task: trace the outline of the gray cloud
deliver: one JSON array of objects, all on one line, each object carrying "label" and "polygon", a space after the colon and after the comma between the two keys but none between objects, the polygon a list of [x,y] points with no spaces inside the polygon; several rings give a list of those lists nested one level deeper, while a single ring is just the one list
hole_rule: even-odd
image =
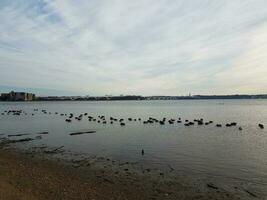
[{"label": "gray cloud", "polygon": [[207,0],[200,1],[186,0],[169,1],[165,0],[132,1],[118,0],[87,1],[83,0],[72,1],[48,0],[30,0],[26,2],[21,0],[3,1],[0,5],[0,85],[52,89],[67,91],[72,91],[76,93],[97,95],[110,94],[136,94],[151,95],[155,94],[176,95],[188,93],[203,93],[207,94],[222,93],[266,93],[267,82],[263,75],[266,71],[267,45],[267,8],[265,0],[227,0],[223,1]]}]

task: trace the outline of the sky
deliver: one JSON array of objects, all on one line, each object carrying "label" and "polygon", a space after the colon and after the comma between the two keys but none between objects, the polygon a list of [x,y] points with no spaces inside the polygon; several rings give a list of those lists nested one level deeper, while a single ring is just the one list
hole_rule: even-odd
[{"label": "sky", "polygon": [[14,90],[33,91],[40,95],[128,95],[175,95],[200,94],[254,94],[267,93],[267,0],[134,0],[23,0],[0,0],[0,91]]}]

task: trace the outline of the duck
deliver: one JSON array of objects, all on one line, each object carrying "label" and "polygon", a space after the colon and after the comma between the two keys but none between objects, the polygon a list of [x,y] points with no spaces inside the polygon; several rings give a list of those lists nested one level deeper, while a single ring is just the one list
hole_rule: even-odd
[{"label": "duck", "polygon": [[70,123],[71,121],[71,119],[66,119],[65,121]]},{"label": "duck", "polygon": [[258,124],[258,126],[262,129],[264,129],[264,125],[262,124]]}]

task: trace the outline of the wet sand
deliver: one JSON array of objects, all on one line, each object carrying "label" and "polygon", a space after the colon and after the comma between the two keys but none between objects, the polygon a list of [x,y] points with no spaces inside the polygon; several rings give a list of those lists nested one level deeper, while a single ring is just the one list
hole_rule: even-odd
[{"label": "wet sand", "polygon": [[173,180],[168,178],[163,175],[143,174],[136,173],[130,169],[113,169],[105,166],[99,167],[92,167],[88,165],[79,165],[77,161],[75,165],[60,161],[56,159],[49,159],[39,154],[22,152],[17,149],[11,148],[2,148],[0,150],[0,199],[10,200],[15,199],[31,200],[32,199],[76,199],[113,200],[127,199],[131,200],[142,199],[220,199],[255,199],[254,195],[243,191],[228,191],[212,183],[208,183],[204,181],[191,179],[186,176],[177,177]]}]

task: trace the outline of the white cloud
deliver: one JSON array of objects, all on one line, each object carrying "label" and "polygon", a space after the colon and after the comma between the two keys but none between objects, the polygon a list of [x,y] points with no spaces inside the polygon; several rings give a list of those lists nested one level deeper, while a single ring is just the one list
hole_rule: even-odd
[{"label": "white cloud", "polygon": [[48,0],[28,1],[17,0],[0,5],[0,85],[43,88],[73,91],[83,94],[90,94],[94,95],[127,93],[149,95],[158,94],[175,95],[184,94],[189,92],[210,94],[217,93],[253,93],[266,92],[266,82],[262,74],[266,72],[267,45],[266,36],[267,7],[265,0],[229,0],[223,1],[205,0],[201,1],[185,0],[170,1],[164,0],[133,1],[123,0],[78,1],[64,0]]},{"label": "white cloud", "polygon": [[267,61],[266,57],[267,53],[267,39],[266,35],[267,31],[267,23],[261,26],[255,30],[251,32],[246,44],[246,48],[244,49],[243,53],[236,57],[236,58],[232,63],[232,67],[226,69],[222,72],[217,74],[216,78],[221,85],[221,87],[227,87],[233,93],[237,93],[239,92],[244,93],[248,92],[249,93],[255,93],[256,90],[259,93],[266,93],[267,84],[267,80],[266,76],[267,72]]}]

